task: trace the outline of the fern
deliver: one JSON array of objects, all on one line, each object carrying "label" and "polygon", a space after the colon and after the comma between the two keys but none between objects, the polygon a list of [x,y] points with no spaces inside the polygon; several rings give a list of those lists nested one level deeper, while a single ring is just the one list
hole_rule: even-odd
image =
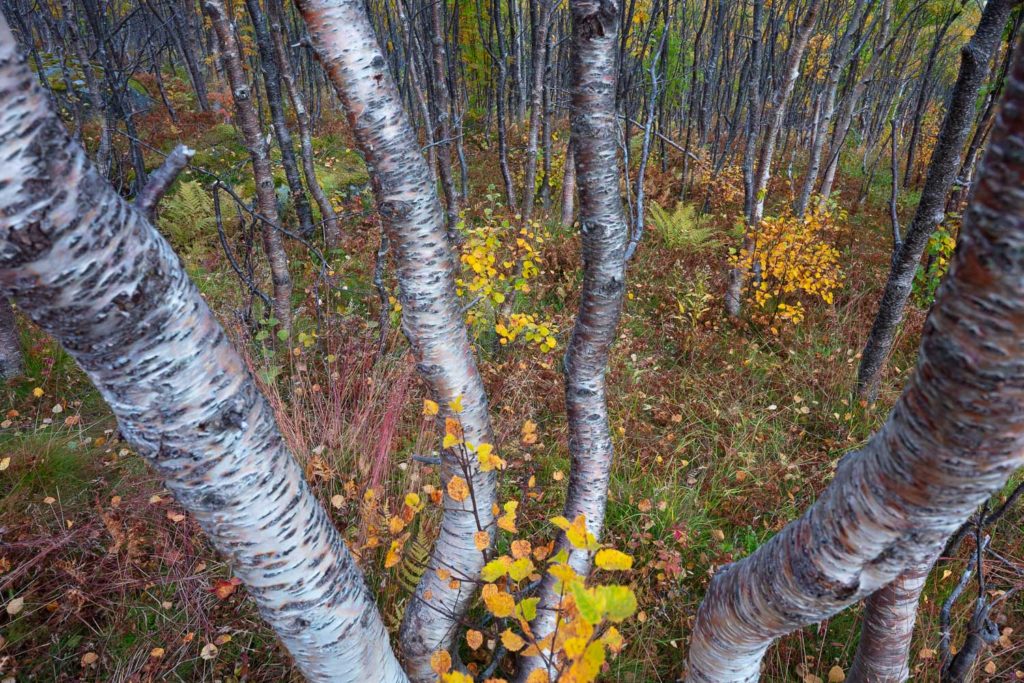
[{"label": "fern", "polygon": [[679,203],[672,212],[667,211],[656,202],[652,201],[648,211],[648,220],[667,248],[682,249],[693,252],[707,251],[719,245],[719,241],[714,236],[714,229],[701,223],[703,222],[696,216],[694,205]]},{"label": "fern", "polygon": [[176,191],[163,199],[160,208],[159,228],[178,253],[189,254],[201,249],[209,240],[210,233],[215,230],[216,223],[212,198],[196,180],[180,182]]},{"label": "fern", "polygon": [[415,590],[427,568],[431,545],[425,530],[425,526],[421,521],[412,537],[405,545],[400,563],[395,567],[395,576],[400,588],[401,597],[396,603],[394,613],[390,615],[395,627],[401,623],[408,600]]}]

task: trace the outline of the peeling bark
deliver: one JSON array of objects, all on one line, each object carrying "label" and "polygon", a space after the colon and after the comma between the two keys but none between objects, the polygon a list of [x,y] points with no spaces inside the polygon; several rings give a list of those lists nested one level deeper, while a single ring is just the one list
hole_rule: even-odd
[{"label": "peeling bark", "polygon": [[903,683],[910,675],[909,656],[920,596],[934,562],[927,562],[918,566],[910,567],[891,583],[875,592],[865,601],[860,640],[852,665],[846,679],[850,683]]},{"label": "peeling bark", "polygon": [[116,194],[48,107],[35,77],[16,53],[9,27],[0,19],[0,150],[6,162],[0,166],[0,293],[13,297],[22,311],[64,346],[101,392],[117,419],[122,435],[162,478],[177,500],[191,512],[255,599],[261,611],[309,681],[404,681],[371,596],[346,546],[306,483],[302,469],[288,451],[274,423],[271,408],[258,391],[244,364],[170,247],[140,211]]},{"label": "peeling bark", "polygon": [[842,458],[834,480],[811,508],[749,557],[721,569],[712,580],[692,633],[688,675],[690,681],[750,681],[758,679],[761,658],[775,638],[833,615],[891,582],[909,568],[926,565],[978,506],[1004,485],[1011,474],[1024,463],[1024,352],[1019,341],[1024,335],[1024,174],[1024,60],[1018,57],[1008,80],[1007,91],[962,229],[959,248],[925,326],[917,369],[885,425],[861,449]]},{"label": "peeling bark", "polygon": [[[437,192],[361,0],[297,0],[315,48],[329,78],[346,109],[356,142],[366,158],[382,221],[395,260],[399,299],[403,312],[402,327],[434,400],[445,408],[438,417],[441,428],[450,401],[461,395],[464,410],[458,415],[467,442],[495,444],[484,387],[475,362],[454,285],[454,258]],[[473,599],[472,585],[478,581],[485,556],[475,548],[473,534],[481,528],[494,534],[495,472],[480,472],[475,458],[467,463],[450,449],[443,454],[442,481],[444,485],[454,476],[466,477],[468,471],[474,495],[459,503],[446,495],[443,522],[428,567],[405,613],[399,639],[410,678],[415,681],[435,681],[429,661],[432,652],[451,647],[458,633],[458,624]],[[447,568],[463,585],[454,589],[433,570]]]},{"label": "peeling bark", "polygon": [[[569,520],[585,514],[588,530],[600,539],[603,526],[614,449],[609,428],[606,392],[606,375],[609,350],[615,338],[625,292],[625,257],[629,230],[619,190],[620,169],[617,156],[616,69],[620,6],[616,0],[572,0],[570,6],[573,22],[571,134],[579,196],[583,282],[578,313],[564,361],[567,421],[569,429],[570,476],[564,514]],[[546,574],[541,584],[538,616],[530,626],[538,641],[554,631],[560,599],[552,575]],[[570,551],[569,563],[581,576],[590,573],[590,554],[571,548],[563,536],[558,545]],[[522,658],[517,680],[524,681],[532,670],[545,666],[543,657]]]}]

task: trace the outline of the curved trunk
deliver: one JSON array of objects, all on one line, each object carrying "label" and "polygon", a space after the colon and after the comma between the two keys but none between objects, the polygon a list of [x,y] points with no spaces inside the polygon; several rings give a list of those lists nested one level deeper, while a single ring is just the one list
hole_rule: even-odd
[{"label": "curved trunk", "polygon": [[306,483],[303,470],[287,450],[273,420],[271,408],[259,392],[245,365],[170,247],[138,209],[129,205],[113,190],[47,107],[32,73],[14,53],[14,42],[6,23],[0,20],[0,139],[4,160],[0,173],[0,288],[37,324],[64,345],[110,405],[124,438],[147,460],[181,504],[191,512],[244,584],[308,681],[404,681],[371,596],[346,546]]},{"label": "curved trunk", "polygon": [[[606,395],[606,375],[609,350],[615,337],[625,291],[625,255],[629,231],[619,192],[621,171],[618,163],[616,125],[616,72],[615,65],[620,6],[609,0],[572,0],[573,40],[571,109],[573,113],[571,139],[574,150],[580,207],[580,230],[582,237],[583,282],[579,309],[564,361],[566,404],[569,432],[570,476],[564,514],[570,520],[584,514],[588,531],[601,538],[613,455],[613,445],[609,428]],[[552,574],[545,574],[540,589],[538,615],[530,627],[538,642],[554,631],[560,602]],[[562,536],[558,546],[569,551],[569,563],[580,576],[590,573],[590,554],[572,548]],[[530,672],[545,665],[541,656],[522,659],[518,680],[525,681]]]},{"label": "curved trunk", "polygon": [[1024,358],[1019,341],[1024,333],[1024,194],[1017,191],[1024,180],[1024,59],[1017,60],[1008,83],[1007,93],[960,236],[960,246],[924,330],[917,370],[883,428],[860,450],[843,457],[832,483],[803,515],[744,560],[724,567],[714,576],[698,614],[691,640],[688,677],[692,681],[756,681],[763,655],[775,638],[833,615],[888,584],[910,568],[927,565],[977,507],[1004,486],[1010,475],[1024,463]]},{"label": "curved trunk", "polygon": [[[383,226],[394,255],[403,317],[402,325],[433,398],[444,408],[438,417],[442,428],[445,416],[459,418],[467,442],[495,444],[484,387],[477,369],[454,286],[453,255],[436,190],[361,0],[299,0],[298,4],[324,68],[346,110],[357,143],[367,160]],[[452,586],[437,575],[436,569],[446,568],[467,586],[477,583],[485,556],[474,545],[474,533],[483,529],[494,535],[495,472],[480,472],[476,458],[467,459],[451,448],[443,453],[442,484],[457,476],[468,479],[474,493],[461,502],[446,496],[442,526],[429,565],[405,613],[399,639],[412,681],[435,681],[429,660],[434,651],[450,648],[458,634],[458,625],[473,598],[474,590]],[[448,403],[461,395],[464,410],[456,416],[448,412]]]},{"label": "curved trunk", "polygon": [[292,285],[282,238],[279,230],[280,221],[277,209],[275,186],[266,141],[262,133],[257,114],[251,100],[252,94],[243,67],[232,24],[221,0],[204,0],[204,8],[209,15],[221,49],[222,63],[230,84],[237,125],[242,133],[249,154],[254,175],[256,196],[263,245],[270,265],[273,285],[273,312],[283,329],[290,330],[291,318],[291,300]]},{"label": "curved trunk", "polygon": [[1011,11],[1021,0],[992,0],[986,4],[976,32],[962,51],[959,75],[929,164],[927,178],[912,221],[908,227],[901,248],[894,258],[883,295],[858,367],[857,390],[860,396],[872,400],[876,397],[883,371],[912,289],[914,276],[929,238],[945,216],[945,203],[959,167],[959,158],[974,119],[977,95],[987,75],[992,55],[999,43]]}]

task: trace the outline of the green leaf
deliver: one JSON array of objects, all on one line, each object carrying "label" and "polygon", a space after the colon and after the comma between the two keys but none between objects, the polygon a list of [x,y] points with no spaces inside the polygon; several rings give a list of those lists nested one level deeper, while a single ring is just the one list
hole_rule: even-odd
[{"label": "green leaf", "polygon": [[610,586],[600,586],[596,590],[607,616],[610,621],[618,623],[632,616],[637,608],[637,600],[632,590],[626,586],[612,585]]},{"label": "green leaf", "polygon": [[573,582],[570,587],[580,615],[588,624],[595,625],[600,622],[601,618],[602,608],[601,601],[593,589],[588,589],[580,582]]}]

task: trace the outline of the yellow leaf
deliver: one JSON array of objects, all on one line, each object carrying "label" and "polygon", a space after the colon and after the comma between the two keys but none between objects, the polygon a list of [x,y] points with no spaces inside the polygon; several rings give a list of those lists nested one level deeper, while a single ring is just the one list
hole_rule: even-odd
[{"label": "yellow leaf", "polygon": [[0,462],[0,471],[3,471],[9,468],[11,460],[11,457],[4,457]]},{"label": "yellow leaf", "polygon": [[516,652],[523,648],[526,644],[523,638],[509,629],[506,629],[501,636],[501,640],[506,649],[512,652]]},{"label": "yellow leaf", "polygon": [[528,558],[521,558],[512,562],[508,568],[508,576],[514,581],[518,582],[529,576],[535,569],[533,562]]},{"label": "yellow leaf", "polygon": [[435,402],[428,399],[424,399],[423,404],[423,416],[436,416],[439,411],[439,405]]},{"label": "yellow leaf", "polygon": [[88,666],[98,661],[99,657],[95,652],[87,652],[80,657],[80,662],[82,667]]},{"label": "yellow leaf", "polygon": [[43,389],[39,387],[35,387],[32,392],[33,396],[37,398],[43,397],[44,393]]},{"label": "yellow leaf", "polygon": [[386,555],[384,566],[388,569],[397,565],[400,560],[400,545],[398,541],[392,541],[391,545]]},{"label": "yellow leaf", "polygon": [[537,433],[536,435],[537,425],[531,420],[527,420],[523,425],[521,431],[521,441],[526,445],[531,445],[537,442]]},{"label": "yellow leaf", "polygon": [[433,671],[439,675],[443,675],[451,670],[452,662],[451,655],[445,650],[438,650],[431,655],[430,664]]},{"label": "yellow leaf", "polygon": [[468,675],[458,671],[454,671],[441,676],[442,683],[474,683],[473,678]]},{"label": "yellow leaf", "polygon": [[481,577],[484,582],[492,583],[508,573],[511,562],[508,556],[503,555],[487,563],[481,570]]},{"label": "yellow leaf", "polygon": [[607,548],[598,551],[595,557],[595,564],[602,569],[615,571],[620,570],[628,570],[632,568],[633,562],[633,558],[629,555],[614,549]]},{"label": "yellow leaf", "polygon": [[527,678],[526,683],[550,683],[550,679],[545,669],[536,669],[531,672]]},{"label": "yellow leaf", "polygon": [[474,650],[478,649],[483,644],[483,636],[480,631],[470,629],[466,634],[466,642],[469,647]]},{"label": "yellow leaf", "polygon": [[150,655],[153,658],[158,659],[163,657],[165,653],[165,649],[161,647],[156,647],[151,650]]},{"label": "yellow leaf", "polygon": [[449,402],[449,406],[452,411],[456,413],[461,413],[463,410],[463,402],[462,404],[463,397],[460,395],[456,397],[456,398]]},{"label": "yellow leaf", "polygon": [[531,543],[527,540],[516,540],[511,542],[511,549],[512,557],[516,559],[524,558],[529,556],[531,552]]},{"label": "yellow leaf", "polygon": [[842,667],[835,665],[829,670],[828,677],[828,683],[844,683],[846,676]]},{"label": "yellow leaf", "polygon": [[454,500],[458,502],[463,502],[469,495],[470,491],[466,480],[458,476],[453,476],[449,481],[446,487],[449,496]]},{"label": "yellow leaf", "polygon": [[450,449],[458,445],[462,441],[454,435],[449,433],[444,436],[443,441],[443,449]]},{"label": "yellow leaf", "polygon": [[487,608],[494,616],[500,618],[512,616],[515,610],[515,602],[513,597],[509,593],[502,591],[496,591],[488,595],[484,596],[484,601]]}]

